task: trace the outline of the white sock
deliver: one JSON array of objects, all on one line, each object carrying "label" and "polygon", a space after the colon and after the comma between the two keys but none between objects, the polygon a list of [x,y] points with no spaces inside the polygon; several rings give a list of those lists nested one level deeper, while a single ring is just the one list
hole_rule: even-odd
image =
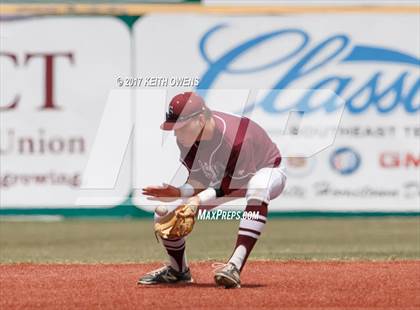
[{"label": "white sock", "polygon": [[235,250],[233,255],[232,256],[229,261],[229,263],[233,263],[239,270],[242,266],[243,261],[246,255],[247,251],[244,245],[239,245]]}]

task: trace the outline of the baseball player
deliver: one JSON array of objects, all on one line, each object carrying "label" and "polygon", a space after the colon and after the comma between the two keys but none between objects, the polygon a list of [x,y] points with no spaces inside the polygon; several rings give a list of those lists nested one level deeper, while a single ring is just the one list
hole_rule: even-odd
[{"label": "baseball player", "polygon": [[[241,196],[246,198],[245,212],[258,212],[258,219],[241,218],[237,238],[233,252],[227,263],[216,269],[214,276],[216,284],[228,288],[240,288],[240,274],[267,220],[267,210],[269,202],[280,195],[285,185],[286,177],[280,165],[281,159],[279,150],[266,133],[259,125],[248,118],[209,109],[201,96],[193,92],[187,92],[176,95],[170,102],[166,118],[161,126],[162,130],[173,131],[180,151],[180,161],[188,169],[189,175],[185,184],[178,188],[170,185],[150,186],[143,189],[143,194],[152,199],[157,199],[187,197],[187,213],[195,216],[198,209],[221,197]],[[146,274],[137,282],[144,285],[166,283],[188,283],[193,281],[187,262],[185,252],[185,238],[182,234],[161,239],[170,260],[170,264]],[[181,214],[186,214],[184,208]]]}]

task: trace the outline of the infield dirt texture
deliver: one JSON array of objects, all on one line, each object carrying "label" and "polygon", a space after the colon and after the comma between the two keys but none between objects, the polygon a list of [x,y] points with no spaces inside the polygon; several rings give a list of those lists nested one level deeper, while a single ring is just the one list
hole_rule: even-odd
[{"label": "infield dirt texture", "polygon": [[187,243],[187,251],[195,283],[190,285],[145,287],[136,285],[137,278],[144,273],[160,266],[166,258],[162,247],[157,244],[151,229],[151,220],[135,221],[95,220],[52,222],[0,222],[0,309],[258,309],[420,309],[420,217],[401,218],[271,219],[242,274],[243,289],[227,290],[214,287],[211,263],[215,261],[224,261],[231,253],[236,236],[237,222],[199,222]]}]

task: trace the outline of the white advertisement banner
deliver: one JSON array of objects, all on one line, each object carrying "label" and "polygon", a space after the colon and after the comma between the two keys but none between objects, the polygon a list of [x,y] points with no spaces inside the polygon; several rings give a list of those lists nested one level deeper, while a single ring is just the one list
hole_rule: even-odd
[{"label": "white advertisement banner", "polygon": [[285,7],[289,6],[300,7],[298,6],[311,7],[322,7],[329,6],[327,7],[338,6],[377,6],[381,7],[392,6],[415,6],[419,3],[415,0],[345,0],[337,0],[333,1],[325,0],[298,0],[300,1],[292,0],[202,0],[202,3],[209,6],[214,5],[241,6],[281,6]]},{"label": "white advertisement banner", "polygon": [[[329,15],[301,14],[286,16],[258,16],[237,17],[178,15],[146,15],[137,21],[131,39],[127,26],[115,17],[77,17],[31,19],[1,22],[0,165],[0,204],[6,208],[47,207],[114,206],[122,202],[133,188],[169,183],[180,187],[185,181],[188,171],[179,163],[179,150],[172,132],[164,133],[158,128],[164,118],[170,98],[184,90],[197,90],[212,110],[248,116],[266,130],[280,150],[288,178],[286,187],[281,196],[270,203],[270,211],[304,210],[311,211],[386,211],[391,212],[420,211],[420,76],[418,18],[414,15],[349,14]],[[151,211],[157,205],[136,194],[133,201],[140,207]],[[243,199],[228,204],[238,206],[244,205]],[[130,140],[133,136],[134,140],[133,157]]]},{"label": "white advertisement banner", "polygon": [[[12,21],[1,21],[0,65],[1,69],[0,117],[1,124],[0,183],[0,202],[2,207],[11,208],[42,207],[73,207],[80,196],[79,189],[84,171],[110,91],[115,87],[116,76],[124,76],[130,74],[131,58],[129,29],[119,19],[108,17],[43,17]],[[108,199],[102,199],[99,204],[114,206],[126,198],[130,191],[131,181],[130,152],[126,152],[126,162],[122,167],[117,185],[113,190],[100,193]],[[129,100],[120,104],[130,104]]]},{"label": "white advertisement banner", "polygon": [[[201,92],[211,109],[248,116],[263,127],[280,149],[288,176],[286,188],[280,197],[270,203],[270,211],[306,210],[311,211],[420,211],[420,60],[418,20],[417,15],[345,14],[328,15],[300,14],[301,15],[246,17],[149,15],[135,23],[134,32],[137,59],[136,78],[158,77],[158,82],[147,88],[167,89],[166,99],[137,96],[137,114],[136,143],[136,187],[142,187],[165,182],[180,186],[185,180],[185,171],[180,175],[179,151],[173,137],[163,133],[159,128],[170,98],[180,91],[195,89]],[[312,154],[299,155],[290,151],[290,136],[311,141],[333,136],[332,142]],[[166,80],[172,77],[186,77],[199,80],[197,87],[170,87]],[[235,90],[256,93],[255,98],[248,107],[234,102],[231,95]],[[304,121],[288,122],[293,111],[301,114]],[[147,204],[143,199],[137,199],[139,207]],[[326,90],[335,95],[326,95]]]}]

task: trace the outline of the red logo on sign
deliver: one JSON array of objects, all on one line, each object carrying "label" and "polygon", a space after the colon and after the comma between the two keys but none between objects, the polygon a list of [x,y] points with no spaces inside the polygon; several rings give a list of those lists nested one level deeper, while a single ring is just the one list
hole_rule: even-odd
[{"label": "red logo on sign", "polygon": [[381,154],[380,153],[379,163],[380,161],[380,166],[384,168],[397,168],[401,167],[406,168],[413,168],[420,167],[420,154],[416,155],[409,153],[389,152],[385,152]]},{"label": "red logo on sign", "polygon": [[[0,57],[7,59],[12,63],[14,67],[19,67],[28,66],[30,62],[40,61],[43,62],[43,73],[40,72],[40,79],[44,78],[44,100],[41,106],[40,110],[59,109],[54,100],[54,74],[56,66],[56,59],[66,58],[72,64],[74,64],[74,57],[72,52],[41,53],[29,53],[25,54],[23,60],[19,61],[16,54],[4,52],[0,52]],[[20,94],[16,94],[12,100],[5,105],[4,103],[0,104],[0,111],[6,111],[15,109],[17,107],[20,100]]]}]

